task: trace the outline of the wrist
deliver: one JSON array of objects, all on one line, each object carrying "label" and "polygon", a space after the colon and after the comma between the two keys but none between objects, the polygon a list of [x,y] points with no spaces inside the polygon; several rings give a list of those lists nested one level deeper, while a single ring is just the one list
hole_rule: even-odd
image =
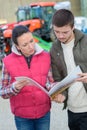
[{"label": "wrist", "polygon": [[14,92],[19,93],[21,91],[15,87],[15,83],[13,83],[12,87],[13,91],[16,91]]}]

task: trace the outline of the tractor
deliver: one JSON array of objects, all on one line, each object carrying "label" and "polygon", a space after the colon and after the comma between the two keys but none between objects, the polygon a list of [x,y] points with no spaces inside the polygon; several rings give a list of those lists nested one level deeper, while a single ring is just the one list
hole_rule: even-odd
[{"label": "tractor", "polygon": [[[17,22],[29,20],[33,20],[37,19],[39,20],[41,25],[40,24],[40,28],[37,28],[37,23],[35,23],[36,29],[33,31],[34,35],[38,36],[47,41],[50,41],[51,40],[50,37],[51,23],[52,17],[54,13],[55,10],[54,9],[55,2],[39,2],[35,3],[31,3],[29,6],[23,6],[19,7],[17,11],[16,10]],[[32,21],[29,25],[32,29]]]}]

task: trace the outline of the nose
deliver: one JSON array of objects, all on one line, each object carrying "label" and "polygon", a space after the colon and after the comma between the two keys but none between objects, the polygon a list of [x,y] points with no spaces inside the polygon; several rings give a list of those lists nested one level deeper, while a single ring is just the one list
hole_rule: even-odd
[{"label": "nose", "polygon": [[63,38],[64,37],[63,33],[59,33],[58,36],[59,38]]},{"label": "nose", "polygon": [[33,48],[33,44],[31,43],[27,46],[31,49]]}]

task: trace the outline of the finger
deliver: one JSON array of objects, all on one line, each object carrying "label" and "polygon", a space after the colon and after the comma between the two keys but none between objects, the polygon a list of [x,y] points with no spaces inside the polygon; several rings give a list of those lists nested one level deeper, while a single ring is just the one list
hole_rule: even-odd
[{"label": "finger", "polygon": [[87,77],[81,77],[83,78],[78,78],[77,81],[86,81],[87,79]]},{"label": "finger", "polygon": [[21,83],[28,82],[28,80],[19,80],[18,83]]},{"label": "finger", "polygon": [[21,85],[25,85],[29,84],[29,81],[25,80],[21,81],[19,81],[18,84]]},{"label": "finger", "polygon": [[77,74],[80,76],[87,76],[87,73],[80,73],[82,74]]}]

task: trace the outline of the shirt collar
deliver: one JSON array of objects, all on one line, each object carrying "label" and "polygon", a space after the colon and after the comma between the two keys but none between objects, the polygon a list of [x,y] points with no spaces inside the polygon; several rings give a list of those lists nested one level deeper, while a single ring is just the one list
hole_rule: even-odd
[{"label": "shirt collar", "polygon": [[[35,44],[35,54],[34,55],[40,54],[43,50],[36,42]],[[21,56],[22,55],[17,49],[15,45],[15,43],[12,47],[12,52],[16,54]]]}]

